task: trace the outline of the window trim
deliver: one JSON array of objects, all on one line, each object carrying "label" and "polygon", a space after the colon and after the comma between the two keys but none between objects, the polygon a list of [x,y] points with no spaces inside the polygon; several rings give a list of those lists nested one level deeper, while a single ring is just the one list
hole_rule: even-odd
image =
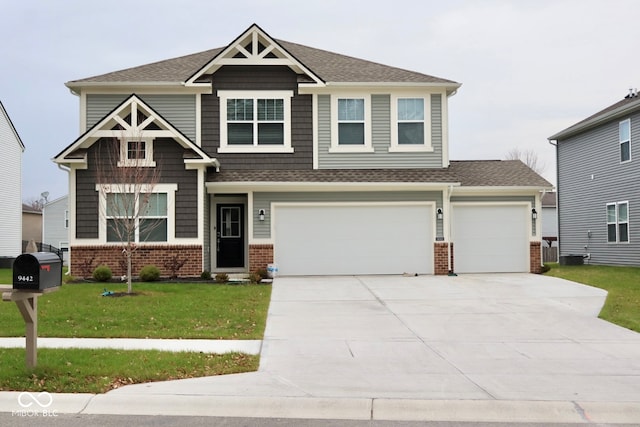
[{"label": "window trim", "polygon": [[[400,95],[391,95],[390,105],[391,115],[391,143],[389,148],[389,152],[433,152],[434,150],[432,143],[431,132],[431,111],[430,96],[423,94],[414,94],[408,93]],[[398,114],[398,102],[402,99],[423,99],[424,105],[424,116],[423,120],[424,126],[424,139],[423,144],[400,144],[398,136],[399,121]]]},{"label": "window trim", "polygon": [[[372,144],[372,125],[371,102],[371,95],[362,93],[344,93],[331,96],[331,145],[329,149],[329,153],[353,153],[374,152],[374,148]],[[364,145],[345,144],[339,145],[339,134],[338,105],[341,99],[364,99]]]},{"label": "window trim", "polygon": [[[606,209],[607,241],[608,244],[630,244],[630,212],[629,201],[622,201],[618,202],[606,203]],[[627,212],[627,216],[626,221],[620,221],[619,209],[620,205],[626,205]],[[608,230],[610,225],[615,225],[615,229],[616,235],[615,241],[609,240],[609,232]],[[626,225],[627,230],[626,235],[628,240],[620,240],[620,225]],[[609,221],[609,217],[608,212],[610,206],[615,206],[615,222]]]},{"label": "window trim", "polygon": [[178,184],[157,184],[151,187],[145,185],[140,189],[134,190],[131,185],[123,184],[96,184],[96,189],[99,193],[100,206],[99,207],[99,240],[102,244],[113,245],[121,245],[120,241],[107,241],[107,221],[109,217],[107,214],[107,193],[132,193],[135,191],[139,191],[143,193],[167,193],[167,238],[166,242],[160,241],[139,241],[139,228],[136,229],[135,243],[138,245],[152,245],[172,243],[176,242],[175,233],[175,201],[178,188]]},{"label": "window trim", "polygon": [[[626,163],[631,162],[632,158],[631,147],[631,127],[630,118],[619,122],[619,143],[620,163],[622,164]],[[627,124],[625,125],[628,126],[628,139],[622,140],[622,136],[620,130],[620,129],[623,124]],[[625,160],[622,159],[622,148],[623,144],[628,144],[629,159]]]},{"label": "window trim", "polygon": [[[156,163],[153,159],[153,142],[155,138],[151,137],[127,137],[120,138],[120,158],[117,164],[120,167],[155,167]],[[145,142],[145,159],[128,159],[128,146],[130,142]]]},{"label": "window trim", "polygon": [[[220,112],[219,118],[220,122],[220,146],[217,151],[220,153],[294,153],[291,138],[292,119],[291,100],[294,95],[293,91],[289,90],[276,90],[272,91],[264,90],[251,91],[219,90],[217,93],[219,98]],[[282,99],[284,110],[284,140],[282,145],[269,144],[261,145],[257,145],[257,135],[254,136],[254,143],[251,145],[229,145],[228,140],[227,117],[227,99],[253,99],[255,108],[257,108],[257,99]],[[256,115],[253,120],[254,126],[259,122]]]}]

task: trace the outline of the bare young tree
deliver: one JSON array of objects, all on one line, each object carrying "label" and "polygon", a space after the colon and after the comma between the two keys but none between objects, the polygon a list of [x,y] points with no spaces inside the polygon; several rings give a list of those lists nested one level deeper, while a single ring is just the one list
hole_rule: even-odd
[{"label": "bare young tree", "polygon": [[513,148],[506,153],[505,158],[507,160],[520,160],[530,168],[534,171],[540,175],[545,171],[546,167],[545,163],[539,158],[538,153],[533,150],[521,150],[518,148]]},{"label": "bare young tree", "polygon": [[121,244],[127,268],[127,292],[132,294],[132,258],[137,246],[137,242],[145,241],[163,222],[148,218],[149,211],[154,208],[153,204],[157,202],[154,190],[160,179],[160,169],[145,157],[148,153],[145,144],[145,138],[127,137],[123,136],[118,138],[104,138],[95,158],[96,181],[100,197],[99,208],[101,220],[107,223],[107,241],[117,241]]}]

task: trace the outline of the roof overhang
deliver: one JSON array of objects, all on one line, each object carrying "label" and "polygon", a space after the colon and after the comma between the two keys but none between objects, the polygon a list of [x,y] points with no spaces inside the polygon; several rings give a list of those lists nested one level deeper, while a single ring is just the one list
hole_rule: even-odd
[{"label": "roof overhang", "polygon": [[[217,159],[209,157],[205,152],[136,95],[132,94],[108,114],[61,152],[53,158],[54,162],[60,165],[86,167],[87,163],[87,149],[101,138],[153,138],[164,137],[171,138],[192,154],[185,157],[183,162],[188,166],[203,165],[216,167],[218,169],[220,165]],[[142,123],[137,123],[137,113],[142,112],[146,118]],[[135,118],[129,123],[124,119],[128,115]],[[153,123],[153,128],[147,128]]]},{"label": "roof overhang", "polygon": [[606,122],[629,114],[640,108],[640,98],[638,98],[634,101],[626,103],[617,108],[574,125],[549,137],[548,140],[550,141],[566,139],[580,133],[600,125]]},{"label": "roof overhang", "polygon": [[207,193],[227,193],[257,191],[301,191],[312,192],[335,191],[345,192],[346,191],[400,191],[404,190],[411,191],[442,191],[453,186],[459,186],[459,183],[446,183],[422,182],[418,183],[406,182],[247,182],[238,181],[236,182],[206,182]]}]

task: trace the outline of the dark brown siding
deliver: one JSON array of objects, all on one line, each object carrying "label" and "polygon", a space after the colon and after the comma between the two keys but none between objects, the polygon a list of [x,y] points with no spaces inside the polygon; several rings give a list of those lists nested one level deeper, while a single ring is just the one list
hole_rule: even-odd
[{"label": "dark brown siding", "polygon": [[[224,66],[211,77],[215,94],[202,96],[202,146],[212,157],[216,157],[221,163],[221,167],[227,170],[252,169],[312,169],[313,155],[312,96],[308,95],[298,95],[297,90],[297,75],[287,67],[262,67]],[[216,90],[290,90],[295,91],[291,106],[292,110],[292,145],[294,153],[253,154],[247,153],[216,153],[219,146],[220,129],[219,116],[219,99],[216,94]]]},{"label": "dark brown siding", "polygon": [[[160,183],[174,183],[178,184],[175,209],[176,223],[175,237],[193,238],[198,236],[197,224],[198,200],[197,170],[185,170],[183,159],[183,149],[174,140],[167,138],[159,138],[154,141],[154,159],[161,169]],[[88,151],[88,169],[76,171],[76,234],[78,238],[98,238],[98,226],[99,216],[95,166],[96,153],[100,150],[100,159],[108,159],[107,140],[103,139],[94,144]]]}]

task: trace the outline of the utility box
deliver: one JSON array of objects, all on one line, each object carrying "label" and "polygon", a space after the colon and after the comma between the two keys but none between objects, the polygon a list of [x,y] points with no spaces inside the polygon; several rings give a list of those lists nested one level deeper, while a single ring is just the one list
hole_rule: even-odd
[{"label": "utility box", "polygon": [[18,256],[13,263],[13,289],[31,290],[36,291],[61,286],[62,280],[62,262],[56,254],[48,252],[37,252],[33,253],[25,253]]}]

